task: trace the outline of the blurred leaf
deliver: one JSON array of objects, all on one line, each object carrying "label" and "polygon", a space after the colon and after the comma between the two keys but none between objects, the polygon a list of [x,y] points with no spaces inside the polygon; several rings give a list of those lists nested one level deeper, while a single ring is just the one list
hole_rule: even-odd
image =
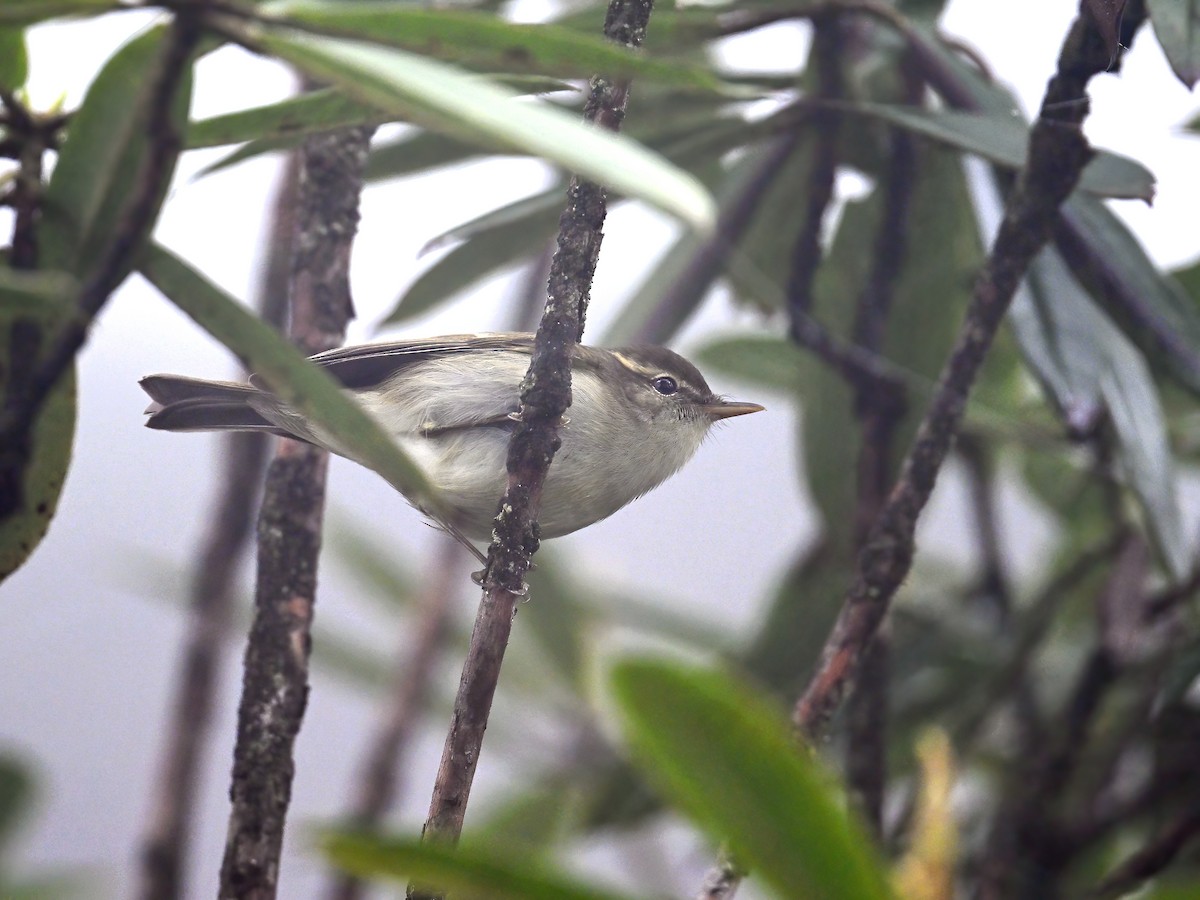
[{"label": "blurred leaf", "polygon": [[[1002,112],[984,114],[952,111],[934,111],[911,107],[857,102],[845,108],[882,120],[1011,169],[1023,168],[1028,150],[1029,126],[1019,115]],[[1089,193],[1105,197],[1153,200],[1155,192],[1155,177],[1140,163],[1127,157],[1100,149],[1082,173],[1078,187]]]},{"label": "blurred leaf", "polygon": [[[12,513],[0,520],[0,583],[26,560],[44,536],[54,515],[71,459],[76,417],[76,372],[73,363],[47,396],[30,431],[30,443],[19,485],[13,487],[19,501]],[[53,272],[16,272],[0,266],[0,401],[6,396],[14,380],[29,377],[41,351],[51,343],[69,309],[67,303],[73,283],[69,277]]]},{"label": "blurred leaf", "polygon": [[923,734],[916,748],[921,767],[920,789],[909,848],[897,865],[892,879],[897,894],[905,900],[954,900],[954,879],[957,860],[957,831],[951,801],[951,794],[955,781],[953,750],[945,731],[933,730]]},{"label": "blurred leaf", "polygon": [[466,900],[632,900],[626,895],[621,895],[571,879],[538,859],[510,849],[503,853],[462,846],[454,848],[441,845],[345,831],[325,833],[321,841],[322,851],[334,865],[359,877],[403,882],[413,879]]},{"label": "blurred leaf", "polygon": [[703,231],[711,230],[716,207],[705,189],[695,179],[630,140],[598,129],[544,104],[516,101],[515,95],[483,79],[401,51],[380,48],[369,44],[272,30],[258,38],[266,49],[316,77],[339,85],[348,95],[393,111],[411,121],[501,149],[517,149],[540,156],[625,195],[644,200]]},{"label": "blurred leaf", "polygon": [[0,755],[0,859],[2,859],[22,822],[27,819],[31,807],[34,790],[33,780],[26,765],[14,756],[6,752]]},{"label": "blurred leaf", "polygon": [[330,527],[325,528],[325,540],[358,581],[366,587],[366,593],[384,602],[389,610],[410,609],[417,598],[417,579],[412,570],[411,562],[398,556],[396,548],[379,540],[374,530],[369,531],[348,518],[339,515]]},{"label": "blurred leaf", "polygon": [[472,144],[448,136],[425,130],[419,130],[403,136],[395,141],[375,145],[370,152],[364,176],[368,182],[405,176],[431,169],[471,160],[484,155],[484,151]]},{"label": "blurred leaf", "polygon": [[242,359],[248,369],[258,374],[283,402],[334,436],[350,456],[378,473],[417,506],[436,510],[438,499],[422,473],[407,457],[372,417],[346,395],[329,375],[307,360],[285,339],[172,253],[155,244],[145,250],[137,266],[141,274],[190,317]]},{"label": "blurred leaf", "polygon": [[24,32],[20,27],[0,26],[0,88],[11,93],[24,85],[28,74],[28,63]]},{"label": "blurred leaf", "polygon": [[719,339],[704,346],[696,353],[697,361],[706,369],[712,369],[739,380],[743,380],[766,389],[780,391],[792,396],[801,393],[804,352],[796,344],[784,337],[756,335]]},{"label": "blurred leaf", "polygon": [[0,23],[8,23],[25,25],[60,17],[77,15],[92,16],[123,7],[121,0],[0,0]]},{"label": "blurred leaf", "polygon": [[257,140],[275,140],[283,138],[298,138],[306,135],[361,124],[383,122],[388,115],[374,106],[357,101],[334,89],[320,89],[273,103],[189,123],[186,138],[186,147],[193,149]]},{"label": "blurred leaf", "polygon": [[565,826],[572,817],[572,801],[580,789],[579,779],[569,773],[565,776],[554,774],[531,785],[519,786],[519,793],[493,806],[482,816],[483,822],[471,826],[465,839],[467,843],[476,846],[519,846],[531,851],[547,850],[566,832]]},{"label": "blurred leaf", "polygon": [[1093,289],[1092,293],[1142,350],[1151,363],[1161,366],[1193,393],[1200,394],[1200,308],[1175,280],[1158,269],[1137,239],[1113,212],[1097,199],[1076,194],[1061,209],[1065,225],[1086,250],[1085,258],[1078,259],[1060,243],[1060,247],[1078,280]]},{"label": "blurred leaf", "polygon": [[1178,502],[1178,488],[1162,410],[1153,381],[1139,352],[1091,300],[1072,277],[1056,253],[1045,249],[1030,267],[1029,290],[1016,299],[1010,321],[1027,360],[1067,420],[1083,430],[1101,407],[1106,410],[1115,432],[1118,456],[1130,485],[1145,512],[1150,533],[1173,579],[1180,580],[1188,575],[1192,557]]},{"label": "blurred leaf", "polygon": [[1183,84],[1191,90],[1200,78],[1200,0],[1147,0],[1146,4],[1156,37],[1163,50],[1172,69]]},{"label": "blurred leaf", "polygon": [[259,14],[276,17],[280,24],[298,23],[331,35],[364,40],[478,69],[586,79],[599,72],[610,78],[628,78],[744,96],[747,92],[723,83],[709,69],[650,57],[607,40],[598,33],[587,33],[555,24],[522,24],[509,22],[490,12],[422,7],[406,2],[323,2],[319,0],[278,0],[259,6]]},{"label": "blurred leaf", "polygon": [[891,897],[880,863],[871,855],[869,838],[847,814],[845,800],[818,762],[797,744],[784,717],[760,695],[728,674],[651,660],[627,660],[614,667],[613,687],[623,718],[625,736],[654,779],[692,820],[716,840],[728,841],[735,857],[785,897],[884,898]]},{"label": "blurred leaf", "polygon": [[421,255],[461,241],[466,241],[487,231],[518,225],[541,215],[560,212],[565,200],[566,184],[559,182],[550,188],[540,193],[517,200],[492,210],[430,238],[420,250]]},{"label": "blurred leaf", "polygon": [[535,202],[537,198],[519,201],[512,206],[521,206],[526,214],[518,219],[500,212],[490,213],[480,219],[493,222],[490,226],[470,234],[469,239],[449,252],[420,276],[399,299],[384,321],[393,324],[409,320],[427,312],[506,266],[514,265],[540,252],[554,235],[563,201],[560,195],[553,204]]},{"label": "blurred leaf", "polygon": [[[135,186],[150,138],[146,132],[146,118],[167,34],[165,27],[158,25],[126,44],[111,57],[90,86],[81,107],[72,115],[67,135],[46,190],[39,248],[39,262],[42,267],[67,271],[86,278],[106,250]],[[182,80],[171,109],[173,126],[184,132],[191,95],[190,71]],[[164,197],[169,177],[162,178],[162,192]],[[174,167],[175,157],[168,161],[168,170]]]}]

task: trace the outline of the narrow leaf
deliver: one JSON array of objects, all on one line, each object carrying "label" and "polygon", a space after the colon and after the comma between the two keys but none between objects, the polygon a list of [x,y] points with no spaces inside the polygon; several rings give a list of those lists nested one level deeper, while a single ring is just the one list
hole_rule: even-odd
[{"label": "narrow leaf", "polygon": [[[39,259],[44,266],[85,276],[104,252],[135,185],[150,137],[146,132],[147,108],[165,43],[166,29],[160,25],[132,40],[111,57],[89,88],[82,105],[73,116],[46,193]],[[185,77],[173,101],[172,119],[181,133],[185,128],[191,92],[191,77]]]},{"label": "narrow leaf", "polygon": [[501,854],[468,847],[452,848],[440,845],[352,832],[327,832],[321,842],[323,851],[330,861],[344,870],[362,878],[402,882],[415,880],[451,894],[458,900],[634,900],[627,895],[621,895],[570,878],[535,858],[521,858],[518,852],[510,848]]},{"label": "narrow leaf", "polygon": [[10,93],[23,86],[28,75],[28,61],[23,29],[11,26],[0,26],[0,89]]},{"label": "narrow leaf", "polygon": [[[72,365],[51,391],[33,424],[27,455],[19,459],[24,463],[15,492],[19,501],[12,512],[0,520],[0,582],[17,569],[41,542],[53,517],[70,462],[76,417],[76,372]],[[39,351],[51,342],[66,314],[75,283],[62,273],[22,273],[0,267],[0,398],[6,397],[14,379],[28,375],[36,363]]]},{"label": "narrow leaf", "polygon": [[1177,77],[1191,90],[1200,78],[1200,0],[1147,0],[1147,7],[1156,37]]},{"label": "narrow leaf", "polygon": [[793,739],[785,719],[765,699],[727,674],[650,660],[627,660],[614,668],[613,685],[623,718],[626,737],[655,780],[682,810],[715,839],[728,841],[736,857],[784,897],[818,897],[834,900],[890,897],[881,864],[870,855],[870,839],[851,819],[830,775]]},{"label": "narrow leaf", "polygon": [[348,455],[377,472],[416,506],[437,509],[436,498],[423,474],[388,436],[381,426],[347,395],[331,377],[306,359],[285,339],[168,250],[155,244],[146,249],[137,269],[169,299],[246,363],[286,404],[333,435]]},{"label": "narrow leaf", "polygon": [[1190,570],[1192,554],[1182,522],[1177,485],[1162,407],[1144,359],[1136,348],[1096,305],[1070,274],[1060,257],[1052,250],[1044,250],[1034,262],[1028,280],[1029,290],[1016,297],[1010,318],[1021,351],[1070,427],[1082,431],[1092,427],[1101,411],[1108,413],[1116,438],[1118,456],[1129,485],[1144,511],[1149,531],[1173,579],[1183,579]]},{"label": "narrow leaf", "polygon": [[[846,108],[903,128],[1011,169],[1023,168],[1028,148],[1029,126],[1019,115],[1000,112],[983,114],[952,111],[932,111],[897,105],[857,103]],[[1136,160],[1101,149],[1084,170],[1079,185],[1082,190],[1098,196],[1153,201],[1156,181],[1153,174]]]},{"label": "narrow leaf", "polygon": [[585,124],[567,114],[537,102],[518,102],[516,95],[483,79],[401,51],[384,49],[360,42],[314,37],[281,30],[269,30],[259,39],[266,49],[320,79],[338,84],[347,94],[402,115],[407,120],[503,150],[515,150],[540,156],[629,197],[642,199],[704,231],[711,229],[715,216],[715,203],[698,181],[632,141]]},{"label": "narrow leaf", "polygon": [[120,8],[122,4],[117,0],[0,0],[0,23],[7,23],[25,25],[60,17],[82,15],[92,16]]},{"label": "narrow leaf", "polygon": [[453,249],[421,275],[403,295],[384,321],[389,325],[410,320],[453,298],[488,276],[539,252],[554,233],[559,214],[560,198],[553,204],[527,207],[524,215],[518,218],[508,218],[471,233],[465,243]]},{"label": "narrow leaf", "polygon": [[1174,278],[1160,271],[1128,228],[1107,206],[1095,198],[1075,194],[1062,208],[1065,231],[1080,245],[1081,251],[1059,243],[1076,277],[1092,288],[1095,295],[1156,366],[1160,364],[1183,385],[1195,393],[1200,393],[1200,310]]},{"label": "narrow leaf", "polygon": [[186,144],[189,150],[254,140],[302,137],[309,134],[384,120],[388,117],[375,107],[350,98],[334,89],[323,89],[310,92],[278,102],[193,122],[188,125]]},{"label": "narrow leaf", "polygon": [[281,0],[261,5],[259,14],[274,17],[281,25],[294,23],[329,35],[360,39],[467,66],[477,71],[515,72],[583,79],[599,73],[611,78],[630,78],[741,96],[747,92],[724,83],[708,69],[689,64],[655,59],[592,34],[553,24],[522,24],[509,22],[488,11],[420,7],[407,2],[323,2],[319,0]]}]

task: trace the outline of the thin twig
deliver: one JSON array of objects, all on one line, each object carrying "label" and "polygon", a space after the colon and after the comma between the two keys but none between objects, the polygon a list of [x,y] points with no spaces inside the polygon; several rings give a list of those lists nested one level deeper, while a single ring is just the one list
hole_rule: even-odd
[{"label": "thin twig", "polygon": [[[268,472],[258,530],[258,571],[255,620],[247,648],[231,789],[232,805],[219,894],[223,900],[270,900],[276,896],[280,867],[280,853],[294,770],[293,747],[307,701],[307,677],[328,453],[314,446],[282,438]],[[353,311],[348,280],[351,245],[358,223],[358,201],[372,128],[357,128],[311,138],[305,143],[291,273],[292,339],[308,355],[340,344]]]},{"label": "thin twig", "polygon": [[1125,896],[1133,892],[1147,881],[1166,869],[1184,847],[1200,833],[1200,808],[1192,807],[1181,814],[1165,827],[1148,843],[1132,855],[1087,895],[1092,900],[1106,900]]},{"label": "thin twig", "polygon": [[[223,436],[222,468],[214,512],[196,558],[189,601],[190,616],[160,770],[154,793],[154,803],[140,853],[141,873],[139,896],[145,900],[168,900],[185,895],[184,874],[196,790],[200,783],[199,762],[208,733],[223,654],[222,650],[232,616],[236,572],[250,537],[269,448],[269,436],[253,433],[233,433]],[[282,176],[274,206],[267,242],[268,255],[258,301],[262,317],[281,330],[286,306],[274,298],[286,297],[298,173],[295,155],[291,155]]]},{"label": "thin twig", "polygon": [[[569,185],[549,281],[546,308],[536,335],[532,361],[522,389],[520,419],[508,450],[508,481],[496,520],[484,582],[484,594],[477,615],[423,834],[424,839],[456,843],[462,828],[466,807],[518,599],[525,594],[525,576],[538,543],[536,523],[545,475],[559,444],[557,429],[570,401],[570,364],[572,349],[582,336],[592,276],[597,261],[607,206],[604,188],[574,177]],[[618,130],[624,117],[630,84],[595,75],[585,107],[585,119],[607,129]],[[651,0],[613,0],[608,9],[603,33],[613,42],[634,47],[642,45],[652,6]],[[409,897],[430,897],[428,890],[410,884]]]},{"label": "thin twig", "polygon": [[1080,128],[1088,109],[1086,90],[1089,79],[1108,68],[1109,58],[1102,39],[1087,18],[1081,17],[1072,25],[1031,135],[1028,162],[1009,201],[991,253],[978,280],[959,337],[939,379],[937,389],[903,465],[901,475],[857,561],[855,577],[833,631],[826,644],[817,673],[793,710],[796,727],[812,736],[820,736],[856,674],[862,652],[875,634],[899,585],[912,567],[914,529],[960,424],[973,383],[1019,283],[1035,254],[1048,240],[1060,206],[1074,188],[1084,165],[1094,156]]}]

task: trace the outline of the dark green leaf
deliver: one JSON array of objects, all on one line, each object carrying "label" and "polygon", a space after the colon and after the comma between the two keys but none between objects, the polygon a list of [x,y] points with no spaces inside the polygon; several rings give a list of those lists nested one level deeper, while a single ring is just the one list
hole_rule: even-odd
[{"label": "dark green leaf", "polygon": [[486,143],[498,149],[514,149],[545,158],[627,196],[644,200],[704,231],[711,229],[715,216],[715,203],[698,181],[634,142],[586,124],[561,111],[535,102],[517,102],[516,95],[477,76],[472,76],[435,61],[365,43],[312,36],[272,29],[256,39],[270,51],[318,78],[339,85],[348,95],[403,116],[408,120],[468,140]]},{"label": "dark green leaf", "polygon": [[473,159],[482,155],[482,151],[476,146],[433,132],[422,130],[402,137],[392,142],[380,144],[372,148],[364,175],[368,182],[400,177]]},{"label": "dark green leaf", "polygon": [[[33,425],[29,453],[20,482],[20,502],[12,514],[0,521],[0,582],[17,569],[34,550],[50,526],[71,459],[76,415],[76,371],[72,364],[48,396]],[[24,273],[0,267],[0,398],[5,397],[12,379],[28,375],[36,359],[35,353],[53,340],[68,309],[68,299],[74,296],[74,281],[67,276],[50,272]]]},{"label": "dark green leaf", "polygon": [[110,10],[121,8],[122,4],[119,0],[0,0],[0,23],[7,23],[25,25],[60,17],[80,15],[85,16],[99,15]]},{"label": "dark green leaf", "polygon": [[437,498],[421,471],[406,456],[375,420],[349,398],[329,375],[303,358],[298,351],[275,331],[185,263],[160,246],[151,245],[138,262],[138,270],[169,299],[245,362],[248,369],[257,373],[283,402],[336,437],[348,455],[377,472],[413,503],[427,509],[437,510]]},{"label": "dark green leaf", "polygon": [[190,149],[209,147],[254,140],[290,138],[351,126],[386,121],[387,115],[374,107],[350,98],[333,89],[321,89],[274,103],[190,123],[187,130],[186,146]]},{"label": "dark green leaf", "polygon": [[633,900],[626,895],[621,895],[571,879],[536,858],[511,849],[501,853],[466,847],[452,848],[434,843],[421,844],[414,840],[393,839],[361,833],[331,832],[323,836],[322,847],[326,856],[334,865],[362,878],[404,882],[413,879],[445,891],[462,900]]},{"label": "dark green leaf", "polygon": [[808,752],[798,746],[784,717],[760,695],[729,674],[649,660],[627,660],[614,668],[613,686],[623,719],[625,735],[653,778],[683,811],[713,838],[728,842],[735,856],[783,897],[817,897],[840,900],[890,897],[883,868],[870,852],[871,841],[847,814],[845,800],[834,787],[833,779]]},{"label": "dark green leaf", "polygon": [[1200,78],[1200,0],[1147,0],[1147,7],[1156,37],[1163,50],[1172,69],[1178,78],[1191,90]]},{"label": "dark green leaf", "polygon": [[22,822],[27,816],[30,810],[34,789],[33,781],[26,765],[7,753],[0,756],[0,858],[2,858]]},{"label": "dark green leaf", "polygon": [[[909,130],[947,145],[976,155],[1010,169],[1023,168],[1028,148],[1029,126],[1018,115],[999,112],[987,114],[947,111],[933,111],[904,106],[858,103],[846,108]],[[1099,196],[1153,201],[1155,192],[1155,179],[1152,173],[1135,160],[1102,149],[1085,168],[1079,184],[1080,189]]]},{"label": "dark green leaf", "polygon": [[526,211],[520,219],[512,219],[501,212],[487,214],[499,222],[469,235],[469,240],[452,250],[420,276],[398,301],[384,323],[393,324],[411,319],[427,312],[506,266],[513,265],[540,252],[554,234],[562,201],[559,191],[554,203],[534,203],[524,200],[517,203]]},{"label": "dark green leaf", "polygon": [[1063,251],[1076,277],[1091,289],[1106,310],[1138,344],[1152,364],[1162,366],[1183,385],[1195,393],[1200,393],[1200,310],[1176,280],[1159,270],[1125,224],[1098,199],[1076,194],[1062,207],[1063,228],[1083,250]]},{"label": "dark green leaf", "polygon": [[1178,503],[1178,488],[1161,405],[1145,362],[1136,348],[1096,306],[1071,275],[1055,251],[1044,250],[1030,269],[1029,289],[1015,300],[1010,320],[1022,351],[1067,421],[1077,429],[1086,431],[1101,411],[1107,412],[1117,440],[1118,457],[1130,486],[1144,510],[1150,533],[1173,579],[1186,578],[1191,566],[1191,554]]},{"label": "dark green leaf", "polygon": [[24,85],[28,72],[28,62],[23,30],[19,27],[7,26],[0,26],[0,88],[11,93]]},{"label": "dark green leaf", "polygon": [[590,34],[553,24],[519,24],[506,21],[489,12],[422,7],[406,2],[323,2],[319,0],[280,0],[260,6],[260,12],[287,24],[294,23],[332,35],[364,40],[463,65],[477,71],[514,72],[584,79],[600,72],[609,78],[629,78],[744,96],[746,92],[723,83],[707,68],[654,59],[606,40],[598,31]]},{"label": "dark green leaf", "polygon": [[[166,29],[159,25],[131,41],[110,58],[89,89],[82,105],[72,117],[68,133],[47,188],[40,239],[40,264],[85,277],[105,251],[136,183],[150,138],[146,131],[147,110],[165,44]],[[184,131],[191,93],[191,75],[185,76],[173,102],[171,113],[175,128]],[[168,178],[162,179],[164,195]]]}]

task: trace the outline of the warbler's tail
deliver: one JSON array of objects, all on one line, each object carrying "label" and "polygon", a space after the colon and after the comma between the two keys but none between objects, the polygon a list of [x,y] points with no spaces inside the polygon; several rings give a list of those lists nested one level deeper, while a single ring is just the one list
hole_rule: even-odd
[{"label": "warbler's tail", "polygon": [[145,424],[148,428],[172,431],[202,431],[225,430],[264,431],[286,436],[290,435],[256,411],[249,401],[256,396],[261,396],[261,392],[250,386],[231,382],[211,381],[172,375],[151,375],[141,379],[139,383],[154,401],[145,411],[149,416]]}]

